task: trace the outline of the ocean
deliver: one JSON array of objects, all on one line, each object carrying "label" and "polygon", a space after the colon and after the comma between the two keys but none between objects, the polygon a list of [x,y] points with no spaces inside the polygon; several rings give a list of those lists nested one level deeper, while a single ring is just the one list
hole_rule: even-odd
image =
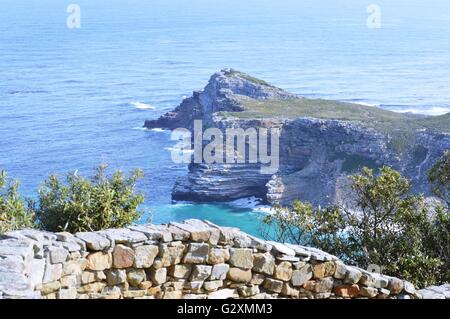
[{"label": "ocean", "polygon": [[[137,187],[145,196],[143,223],[151,216],[154,223],[191,218],[205,218],[222,225],[235,226],[258,236],[261,212],[254,208],[254,200],[230,204],[172,204],[170,193],[176,178],[187,173],[187,167],[171,163],[169,149],[174,143],[166,131],[141,129],[145,120],[155,118],[179,104],[184,97],[205,86],[211,74],[223,68],[236,68],[292,92],[314,98],[322,98],[369,104],[396,111],[436,115],[450,112],[450,2],[446,0],[421,1],[417,0],[348,0],[344,1],[284,0],[279,1],[257,0],[190,0],[126,0],[68,0],[0,0],[0,168],[21,181],[21,194],[33,198],[40,183],[49,174],[76,170],[89,176],[95,167],[104,162],[114,169],[142,168],[146,175]],[[80,6],[80,28],[68,28],[66,21],[70,13],[65,11],[70,3]],[[370,14],[366,10],[371,3],[380,7],[380,28],[369,28],[366,21]]]}]

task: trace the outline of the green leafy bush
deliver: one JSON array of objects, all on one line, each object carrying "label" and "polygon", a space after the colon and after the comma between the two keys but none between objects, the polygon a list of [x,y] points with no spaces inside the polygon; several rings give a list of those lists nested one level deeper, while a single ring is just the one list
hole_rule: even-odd
[{"label": "green leafy bush", "polygon": [[431,168],[428,173],[429,180],[432,186],[432,190],[435,195],[442,200],[442,203],[437,205],[431,215],[431,222],[426,229],[422,231],[428,235],[425,242],[425,246],[429,255],[444,261],[444,265],[442,266],[441,281],[450,282],[450,214],[449,210],[450,206],[450,151],[446,151]]},{"label": "green leafy bush", "polygon": [[432,189],[433,193],[445,202],[447,206],[447,210],[450,205],[450,150],[447,150],[438,160],[431,168],[428,172],[428,177],[432,185]]},{"label": "green leafy bush", "polygon": [[423,241],[423,253],[430,258],[441,261],[438,271],[435,274],[436,282],[442,283],[443,282],[450,282],[450,215],[448,209],[442,206],[437,206],[428,218],[430,218],[429,223],[424,224],[424,228],[422,229]]},{"label": "green leafy bush", "polygon": [[142,215],[136,208],[144,201],[143,195],[135,193],[135,184],[143,175],[142,171],[136,169],[127,177],[119,170],[109,177],[106,174],[107,165],[100,165],[93,177],[88,179],[75,173],[67,174],[66,183],[61,182],[57,175],[53,175],[48,178],[39,189],[39,200],[35,208],[40,227],[50,231],[67,231],[72,233],[82,231],[93,231],[111,228],[119,228],[129,225]]},{"label": "green leafy bush", "polygon": [[284,241],[316,247],[322,249],[338,256],[348,263],[364,267],[373,264],[380,266],[384,273],[410,280],[419,286],[425,286],[449,280],[448,273],[448,212],[443,211],[430,217],[424,198],[420,195],[410,195],[410,181],[391,168],[383,167],[376,176],[371,169],[364,168],[361,173],[351,177],[351,191],[345,203],[339,207],[315,208],[308,204],[297,201],[289,208],[278,207],[274,213],[265,217],[262,224],[265,237],[280,241]]},{"label": "green leafy bush", "polygon": [[281,242],[288,242],[300,244],[306,244],[313,247],[319,247],[325,251],[336,254],[346,248],[346,241],[343,233],[346,223],[338,207],[320,208],[314,208],[311,204],[295,200],[290,208],[277,206],[272,214],[268,214],[264,216],[261,230],[265,237]]},{"label": "green leafy bush", "polygon": [[30,228],[34,227],[34,215],[25,202],[20,196],[18,192],[19,182],[9,179],[5,171],[0,171],[0,235],[8,231],[24,228]]}]

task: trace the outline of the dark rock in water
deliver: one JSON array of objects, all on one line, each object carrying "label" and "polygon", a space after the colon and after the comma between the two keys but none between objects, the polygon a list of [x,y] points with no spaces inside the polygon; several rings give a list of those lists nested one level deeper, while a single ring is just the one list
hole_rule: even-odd
[{"label": "dark rock in water", "polygon": [[392,167],[411,179],[414,191],[429,194],[430,189],[426,176],[427,171],[445,149],[450,149],[450,114],[434,117],[420,117],[392,112],[374,107],[331,101],[306,99],[290,93],[241,72],[233,70],[222,70],[212,76],[204,90],[196,92],[172,111],[165,114],[158,119],[145,121],[145,127],[170,129],[181,128],[193,129],[193,120],[202,120],[204,126],[224,129],[233,127],[244,129],[258,127],[272,128],[277,127],[281,129],[279,153],[279,170],[273,174],[261,174],[261,164],[190,164],[188,175],[178,179],[173,189],[173,199],[203,202],[210,201],[227,201],[253,196],[263,199],[270,203],[288,204],[296,198],[309,201],[316,205],[322,205],[339,202],[345,196],[349,175],[366,166],[376,169],[384,165]]}]

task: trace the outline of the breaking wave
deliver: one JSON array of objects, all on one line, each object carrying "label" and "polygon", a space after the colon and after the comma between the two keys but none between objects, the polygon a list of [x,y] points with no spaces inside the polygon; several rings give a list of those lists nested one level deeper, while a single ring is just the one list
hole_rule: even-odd
[{"label": "breaking wave", "polygon": [[150,109],[154,109],[155,107],[149,104],[144,103],[140,102],[131,102],[130,104],[136,108],[136,109],[145,110]]}]

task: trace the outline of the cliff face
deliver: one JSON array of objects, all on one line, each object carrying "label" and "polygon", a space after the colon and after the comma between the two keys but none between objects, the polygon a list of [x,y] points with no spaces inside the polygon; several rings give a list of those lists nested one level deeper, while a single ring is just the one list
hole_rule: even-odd
[{"label": "cliff face", "polygon": [[223,70],[212,75],[208,83],[204,89],[200,91],[195,91],[192,96],[183,100],[181,104],[172,111],[165,114],[157,120],[146,120],[144,126],[148,128],[158,128],[173,129],[183,127],[188,128],[192,127],[193,120],[197,119],[201,119],[206,122],[212,121],[214,113],[221,112],[243,111],[242,106],[236,101],[236,97],[240,96],[258,99],[267,99],[271,98],[284,99],[293,99],[297,96],[272,86],[260,80],[255,79],[243,73],[232,70]]},{"label": "cliff face", "polygon": [[396,150],[391,149],[389,137],[374,130],[365,128],[356,124],[343,121],[310,119],[297,119],[287,123],[284,127],[280,142],[281,165],[278,173],[272,176],[268,184],[267,198],[269,202],[280,202],[284,204],[289,204],[295,199],[306,200],[316,205],[340,202],[346,196],[347,176],[354,173],[363,167],[377,168],[386,165],[392,167],[411,179],[414,191],[418,192],[429,193],[430,187],[426,176],[426,172],[443,152],[450,147],[450,135],[421,132],[415,136],[415,142],[399,156]]},{"label": "cliff face", "polygon": [[273,203],[289,204],[294,199],[306,200],[316,204],[325,204],[338,202],[345,191],[348,181],[347,177],[363,166],[375,168],[385,165],[391,166],[411,179],[414,191],[428,193],[429,187],[426,177],[426,172],[446,148],[450,150],[450,120],[446,114],[439,123],[439,129],[429,126],[421,125],[423,119],[364,106],[330,101],[303,99],[238,71],[224,70],[213,75],[203,91],[194,92],[193,96],[185,100],[172,112],[167,113],[157,120],[146,121],[145,126],[149,128],[158,127],[172,129],[180,127],[192,129],[194,119],[200,119],[210,127],[216,127],[224,130],[231,127],[248,128],[262,127],[269,128],[277,127],[281,129],[279,152],[279,170],[274,174],[260,174],[260,164],[190,164],[188,175],[178,180],[173,190],[173,199],[178,200],[203,201],[228,201],[244,197],[255,196]]}]

